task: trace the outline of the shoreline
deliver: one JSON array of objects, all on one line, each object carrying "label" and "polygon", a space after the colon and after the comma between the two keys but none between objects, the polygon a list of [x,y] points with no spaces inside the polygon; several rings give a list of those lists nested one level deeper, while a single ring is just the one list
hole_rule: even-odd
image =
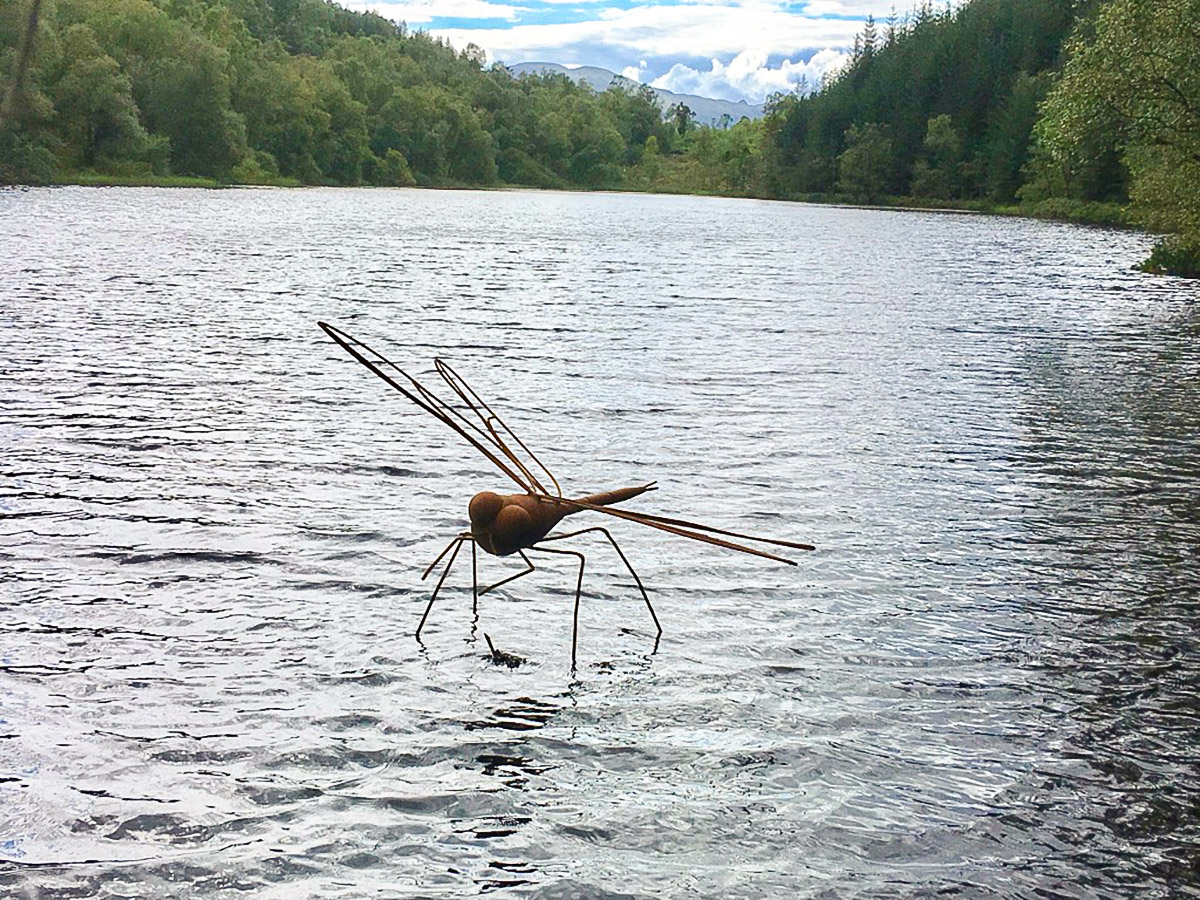
[{"label": "shoreline", "polygon": [[[1156,233],[1129,220],[1128,207],[1116,203],[1076,202],[1056,199],[1035,204],[1023,203],[1001,204],[978,200],[927,199],[902,196],[883,196],[876,202],[856,202],[844,196],[815,194],[786,197],[768,197],[731,193],[659,191],[636,188],[547,188],[521,184],[476,185],[410,185],[431,190],[564,190],[568,192],[629,193],[652,195],[701,196],[797,203],[853,209],[1019,217],[1099,227],[1108,227]],[[288,178],[276,181],[245,183],[226,182],[203,176],[175,175],[126,175],[91,173],[71,173],[53,181],[38,185],[6,185],[2,187],[133,187],[192,188],[214,190],[237,188],[272,189],[297,189],[323,187],[375,188],[388,186],[374,185],[309,185]]]}]

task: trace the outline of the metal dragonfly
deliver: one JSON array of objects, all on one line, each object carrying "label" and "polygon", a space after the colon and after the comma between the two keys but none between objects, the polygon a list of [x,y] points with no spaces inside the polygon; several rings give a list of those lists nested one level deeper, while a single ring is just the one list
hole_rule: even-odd
[{"label": "metal dragonfly", "polygon": [[[464,542],[471,544],[473,613],[478,614],[478,597],[536,570],[527,553],[536,552],[577,557],[579,564],[573,615],[571,655],[573,669],[576,663],[579,610],[586,556],[578,551],[544,546],[590,533],[600,533],[611,545],[637,585],[660,638],[663,630],[643,583],[607,527],[594,526],[555,535],[549,533],[566,517],[582,511],[596,512],[680,536],[791,565],[796,562],[771,552],[732,541],[725,538],[808,551],[816,548],[808,544],[746,534],[680,519],[614,508],[619,503],[656,489],[655,482],[573,498],[565,496],[556,477],[487,403],[442,358],[434,359],[436,372],[456,397],[459,405],[445,401],[382,354],[338,328],[319,321],[320,327],[355,359],[412,402],[455,431],[517,485],[521,492],[503,495],[490,491],[477,492],[468,505],[470,529],[457,535],[427,568],[421,578],[426,580],[441,561],[449,555],[415,632],[418,641],[434,604]],[[476,547],[496,556],[520,555],[527,568],[480,590]]]}]

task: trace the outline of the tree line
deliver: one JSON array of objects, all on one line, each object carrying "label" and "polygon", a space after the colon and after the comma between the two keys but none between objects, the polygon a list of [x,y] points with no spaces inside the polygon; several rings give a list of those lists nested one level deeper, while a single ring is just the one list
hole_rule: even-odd
[{"label": "tree line", "polygon": [[[63,173],[89,171],[133,175],[187,174],[225,181],[353,185],[486,185],[508,183],[547,187],[617,187],[623,168],[638,157],[649,136],[671,146],[676,134],[662,118],[649,90],[596,93],[563,77],[511,77],[503,68],[486,69],[477,47],[460,53],[441,42],[370,13],[354,13],[320,0],[44,0],[38,25],[36,57],[20,84],[21,99],[0,133],[0,181],[53,181]],[[3,0],[0,10],[0,72],[15,69],[26,20],[27,4]]]},{"label": "tree line", "polygon": [[[717,193],[770,198],[998,205],[1020,204],[1036,212],[1096,218],[1113,214],[1173,235],[1158,246],[1150,265],[1177,273],[1200,271],[1200,0],[972,0],[956,8],[924,2],[903,18],[867,19],[847,65],[821,85],[771,97],[765,119],[719,128],[697,126],[685,107],[661,114],[649,89],[593,91],[559,75],[513,77],[472,46],[463,51],[373,14],[351,12],[321,0],[0,0],[0,72],[15,72],[0,112],[0,182],[45,182],[88,171],[130,176],[184,174],[242,183],[421,185],[513,185]],[[41,9],[32,61],[22,51],[31,3]]]},{"label": "tree line", "polygon": [[975,202],[992,206],[1019,203],[1028,212],[1088,219],[1114,219],[1174,234],[1159,244],[1147,267],[1200,276],[1200,0],[973,0],[956,9],[936,9],[927,2],[903,20],[878,24],[869,17],[848,65],[814,94],[775,97],[763,126],[771,164],[762,169],[764,193],[794,198],[834,196],[872,202],[888,196],[928,202]]}]

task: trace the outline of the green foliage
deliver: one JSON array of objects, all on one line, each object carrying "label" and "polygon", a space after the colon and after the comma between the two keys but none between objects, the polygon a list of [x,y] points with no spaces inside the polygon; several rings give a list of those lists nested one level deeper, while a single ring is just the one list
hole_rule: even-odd
[{"label": "green foliage", "polygon": [[375,183],[383,186],[404,187],[414,185],[416,181],[404,155],[394,148],[389,148],[384,157],[378,164],[378,170]]},{"label": "green foliage", "polygon": [[868,202],[876,200],[882,195],[889,180],[893,156],[891,139],[883,127],[873,123],[865,126],[851,125],[845,133],[846,150],[838,156],[838,190],[857,200]]},{"label": "green foliage", "polygon": [[1103,201],[1088,201],[1065,197],[1050,197],[1034,203],[1024,203],[1018,208],[1020,212],[1037,218],[1121,227],[1126,227],[1132,224],[1127,207],[1121,204]]},{"label": "green foliage", "polygon": [[485,184],[494,183],[496,170],[491,136],[483,129],[475,111],[456,97],[438,86],[423,84],[396,92],[380,111],[371,147],[377,156],[386,157],[389,150],[397,150],[407,159],[419,183],[432,184],[451,182]]},{"label": "green foliage", "polygon": [[877,199],[885,193],[959,205],[985,196],[1002,205],[1019,196],[1029,212],[1052,217],[1128,222],[1127,201],[1138,224],[1181,235],[1156,249],[1156,266],[1181,270],[1200,244],[1200,0],[974,0],[939,12],[927,2],[881,40],[869,21],[846,67],[813,95],[772,97],[763,129],[759,182],[777,196],[824,196],[835,190],[862,199]]},{"label": "green foliage", "polygon": [[771,163],[763,154],[767,145],[763,123],[743,120],[727,129],[702,127],[694,129],[674,152],[666,152],[657,135],[647,139],[639,163],[628,170],[625,177],[625,186],[638,190],[672,193],[695,193],[763,197],[774,196],[770,181]]},{"label": "green foliage", "polygon": [[181,173],[225,177],[247,152],[244,118],[230,106],[230,87],[221,52],[197,38],[192,43],[192,55],[155,60],[146,66],[139,101],[147,127],[170,141],[172,170]]},{"label": "green foliage", "polygon": [[152,140],[140,123],[130,80],[115,60],[103,52],[90,28],[79,23],[68,28],[61,38],[64,61],[61,72],[51,91],[58,133],[62,139],[61,156],[66,165],[76,168],[90,168],[120,160],[136,160],[155,154],[155,150],[164,146],[161,139]]},{"label": "green foliage", "polygon": [[212,179],[197,176],[175,175],[156,175],[140,171],[135,171],[118,173],[110,172],[101,173],[87,170],[70,173],[56,178],[54,183],[90,186],[140,186],[219,188],[220,183]]},{"label": "green foliage", "polygon": [[[24,60],[26,67],[22,69],[21,50],[34,46],[26,38],[30,9],[23,4],[11,2],[0,5],[0,78],[8,76],[6,82],[0,82],[0,183],[21,183],[40,184],[54,181],[58,174],[57,149],[59,141],[52,128],[55,112],[52,102],[40,88],[36,69],[28,71],[29,55]],[[28,38],[40,35],[35,30]]]},{"label": "green foliage", "polygon": [[[874,123],[888,128],[894,154],[883,190],[891,194],[915,193],[961,199],[989,193],[998,200],[1011,200],[1012,172],[1024,165],[1037,97],[1030,101],[1032,75],[1053,68],[1074,19],[1074,0],[972,0],[955,9],[937,10],[927,2],[880,38],[873,22],[868,22],[848,65],[812,95],[777,98],[769,105],[766,129],[773,147],[767,154],[775,166],[774,183],[782,195],[825,193],[838,188],[839,158],[846,150],[851,127]],[[945,150],[926,143],[931,120],[941,123],[934,128],[957,139],[956,161],[945,158]]]},{"label": "green foliage", "polygon": [[[179,173],[256,184],[493,184],[499,181],[545,186],[619,187],[627,166],[640,159],[650,138],[666,151],[674,134],[647,89],[596,92],[560,77],[513,77],[503,70],[485,71],[478,47],[459,54],[444,43],[373,15],[350,12],[324,0],[56,0],[44,4],[35,57],[24,79],[20,112],[0,127],[0,178],[6,181],[47,181],[85,171],[120,179]],[[12,72],[26,17],[18,0],[0,2],[0,66]]]},{"label": "green foliage", "polygon": [[600,96],[601,105],[609,119],[618,130],[625,145],[625,163],[634,163],[642,156],[642,150],[650,139],[666,145],[670,138],[670,128],[664,121],[653,92],[649,87],[642,85],[633,90],[614,85]]},{"label": "green foliage", "polygon": [[1045,101],[1037,128],[1038,151],[1027,196],[1075,196],[1104,198],[1104,189],[1097,186],[1097,166],[1114,167],[1118,159],[1128,173],[1133,219],[1156,230],[1177,232],[1180,236],[1157,247],[1150,267],[1157,269],[1194,272],[1200,237],[1200,0],[1108,0],[1091,19],[1083,21],[1069,44],[1069,57],[1061,77]]},{"label": "green foliage", "polygon": [[958,196],[962,150],[961,138],[953,126],[949,115],[942,114],[929,120],[923,145],[926,152],[926,158],[918,159],[914,165],[911,193],[917,197],[948,199]]},{"label": "green foliage", "polygon": [[682,135],[686,135],[689,130],[693,128],[695,119],[694,114],[690,107],[683,103],[679,103],[672,106],[668,111],[668,115],[673,122],[677,134]]},{"label": "green foliage", "polygon": [[1165,239],[1156,244],[1149,257],[1141,266],[1142,270],[1156,274],[1169,274],[1192,278],[1200,278],[1200,240],[1194,235],[1176,235]]},{"label": "green foliage", "polygon": [[566,134],[569,147],[567,174],[572,183],[590,187],[614,186],[620,182],[619,165],[624,154],[624,143],[619,132],[602,107],[578,102],[569,106],[569,117],[566,121]]},{"label": "green foliage", "polygon": [[55,181],[58,173],[57,160],[53,150],[28,131],[12,125],[6,124],[0,128],[0,184],[43,184]]},{"label": "green foliage", "polygon": [[1007,101],[997,110],[989,124],[985,141],[986,185],[989,195],[1001,202],[1011,202],[1022,185],[1022,173],[1029,159],[1033,132],[1038,116],[1038,107],[1048,90],[1051,78],[1048,72],[1032,75],[1020,71],[1014,81]]}]

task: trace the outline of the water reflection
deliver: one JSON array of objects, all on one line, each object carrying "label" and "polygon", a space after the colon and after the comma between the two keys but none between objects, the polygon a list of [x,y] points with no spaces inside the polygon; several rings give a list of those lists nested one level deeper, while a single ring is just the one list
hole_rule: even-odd
[{"label": "water reflection", "polygon": [[[1200,718],[1196,718],[1200,660],[1194,626],[1200,607],[1200,586],[1194,576],[1200,544],[1200,515],[1195,492],[1200,465],[1194,450],[1200,438],[1200,416],[1193,394],[1200,370],[1195,357],[1196,317],[1139,322],[1123,333],[1121,345],[1074,336],[1047,336],[1031,359],[1025,429],[1017,460],[1027,511],[1023,519],[1040,554],[1027,579],[1040,616],[1059,624],[1038,666],[1054,703],[1068,712],[1069,723],[1056,738],[1059,761],[1043,766],[1042,810],[1081,867],[1125,870],[1130,876],[1176,884],[1195,878],[1196,843],[1190,839],[1163,853],[1181,835],[1196,833],[1200,812],[1194,793],[1180,786],[1193,777],[1200,760]],[[1045,829],[1044,819],[1021,823],[1032,831]]]},{"label": "water reflection", "polygon": [[558,705],[525,697],[519,697],[511,704],[497,709],[485,719],[465,722],[464,726],[468,731],[480,729],[501,729],[515,731],[527,731],[544,727],[559,710]]}]

